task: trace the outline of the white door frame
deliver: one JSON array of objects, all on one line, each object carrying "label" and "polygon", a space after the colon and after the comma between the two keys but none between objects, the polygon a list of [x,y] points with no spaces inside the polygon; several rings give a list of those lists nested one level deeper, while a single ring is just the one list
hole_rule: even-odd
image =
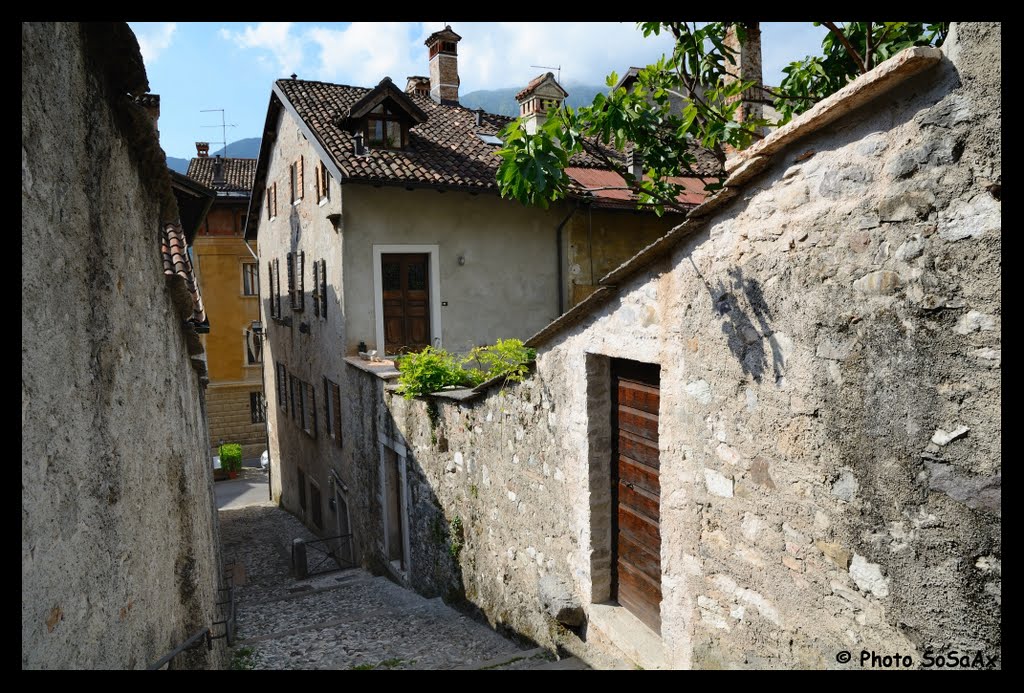
[{"label": "white door frame", "polygon": [[[403,582],[407,582],[411,571],[411,557],[409,527],[409,500],[406,469],[406,448],[403,443],[379,433],[379,491],[378,495],[381,509],[383,533],[383,553],[385,562]],[[405,568],[396,565],[388,558],[390,554],[386,480],[386,460],[385,447],[389,448],[396,453],[398,459],[399,475],[400,516],[402,525],[403,549]]]},{"label": "white door frame", "polygon": [[443,346],[441,312],[439,264],[439,245],[383,245],[373,244],[373,276],[375,327],[378,356],[385,356],[384,337],[381,258],[383,254],[427,253],[429,257],[430,269],[430,325],[432,346]]}]

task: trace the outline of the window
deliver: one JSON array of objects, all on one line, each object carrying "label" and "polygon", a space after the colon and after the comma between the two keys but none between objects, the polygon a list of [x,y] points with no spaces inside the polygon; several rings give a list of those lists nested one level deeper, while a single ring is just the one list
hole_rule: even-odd
[{"label": "window", "polygon": [[276,378],[275,382],[277,394],[278,403],[282,410],[287,412],[288,398],[287,386],[288,378],[286,368],[281,362],[277,362],[276,367]]},{"label": "window", "polygon": [[293,374],[289,374],[289,391],[291,406],[291,417],[294,422],[297,418],[297,412],[300,405],[299,405],[297,401],[298,387],[297,389],[298,379]]},{"label": "window", "polygon": [[381,103],[367,114],[366,127],[366,140],[369,146],[385,149],[402,149],[405,143],[406,131],[398,117]]},{"label": "window", "polygon": [[291,308],[296,311],[301,311],[304,307],[304,251],[297,253],[288,253],[287,257],[288,281],[288,289],[290,300]]},{"label": "window", "polygon": [[316,316],[326,318],[326,260],[320,260],[314,261],[312,275],[313,283],[312,298],[314,306],[314,311]]},{"label": "window", "polygon": [[310,484],[310,500],[312,507],[312,521],[318,529],[323,529],[322,505],[320,489],[316,483],[311,481]]},{"label": "window", "polygon": [[268,219],[272,219],[277,216],[277,194],[276,181],[267,187],[266,194]]},{"label": "window", "polygon": [[274,294],[271,307],[272,316],[278,319],[281,319],[281,300],[279,259],[274,259],[273,264],[273,278],[274,282],[273,286]]},{"label": "window", "polygon": [[319,286],[320,288],[319,277],[319,261],[314,261],[312,273],[313,275],[313,285],[312,296],[315,316],[319,317],[320,313]]},{"label": "window", "polygon": [[327,291],[326,268],[326,259],[320,259],[320,271],[319,275],[320,283],[319,292],[320,308],[319,315],[326,319],[327,315]]},{"label": "window", "polygon": [[306,433],[313,437],[316,437],[317,428],[316,405],[315,389],[311,383],[300,381],[300,385],[303,403],[302,412],[301,426]]},{"label": "window", "polygon": [[257,391],[249,393],[250,401],[251,423],[256,424],[265,423],[265,401],[263,397],[263,393]]},{"label": "window", "polygon": [[325,419],[325,429],[328,436],[334,440],[340,447],[342,443],[340,407],[340,388],[337,384],[324,377],[323,380],[323,395]]},{"label": "window", "polygon": [[243,338],[245,343],[246,355],[246,365],[250,366],[257,365],[262,363],[262,346],[260,338],[250,329],[246,329],[243,334]]},{"label": "window", "polygon": [[318,203],[329,198],[329,185],[330,177],[326,165],[323,161],[319,161],[316,170],[315,178],[317,199]]},{"label": "window", "polygon": [[258,265],[255,263],[243,263],[242,267],[243,291],[243,295],[248,296],[255,296],[259,294],[258,283]]},{"label": "window", "polygon": [[300,507],[304,512],[307,508],[306,489],[306,476],[304,472],[301,468],[297,468],[298,486],[298,498]]},{"label": "window", "polygon": [[291,195],[291,202],[294,204],[301,200],[303,196],[304,158],[300,157],[290,165]]}]

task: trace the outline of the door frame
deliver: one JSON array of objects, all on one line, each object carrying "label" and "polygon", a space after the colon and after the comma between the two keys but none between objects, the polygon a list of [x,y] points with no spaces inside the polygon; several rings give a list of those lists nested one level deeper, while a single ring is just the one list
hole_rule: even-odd
[{"label": "door frame", "polygon": [[[411,572],[411,549],[409,531],[409,499],[406,466],[407,449],[403,443],[380,433],[378,437],[379,461],[379,481],[378,498],[381,510],[383,535],[382,544],[384,562],[393,573],[401,582],[406,583]],[[397,567],[389,558],[390,553],[389,524],[387,508],[386,469],[387,458],[385,447],[396,453],[398,467],[399,499],[399,511],[401,525],[405,568]]]},{"label": "door frame", "polygon": [[374,317],[377,349],[379,357],[386,356],[384,346],[383,296],[381,263],[383,254],[428,254],[429,260],[430,325],[432,346],[443,346],[440,291],[439,254],[439,245],[394,244],[394,245],[374,244],[372,248],[373,260]]}]

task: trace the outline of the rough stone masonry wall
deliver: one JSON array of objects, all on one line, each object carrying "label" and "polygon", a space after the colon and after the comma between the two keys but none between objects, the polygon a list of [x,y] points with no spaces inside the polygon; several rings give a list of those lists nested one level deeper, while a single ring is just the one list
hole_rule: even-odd
[{"label": "rough stone masonry wall", "polygon": [[[528,382],[470,404],[441,401],[433,432],[427,403],[389,397],[369,375],[349,391],[349,406],[363,406],[360,487],[364,561],[371,564],[382,546],[375,443],[379,433],[406,440],[411,489],[412,586],[431,595],[459,589],[489,617],[545,644],[574,642],[545,612],[545,603],[581,602],[592,624],[608,578],[601,538],[609,511],[600,491],[608,443],[607,358],[629,358],[661,365],[662,652],[649,658],[676,667],[837,667],[836,653],[849,649],[857,669],[861,649],[911,656],[918,666],[926,650],[999,654],[1001,637],[1000,141],[999,24],[957,25],[942,63],[775,155],[774,164],[660,262],[625,283],[609,303],[542,346],[535,375]],[[446,524],[456,515],[463,519],[464,545],[453,563]],[[602,634],[627,652],[631,634],[613,626]]]},{"label": "rough stone masonry wall", "polygon": [[[197,376],[190,365],[180,309],[165,282],[158,238],[163,202],[139,151],[156,146],[151,124],[132,122],[124,111],[128,97],[102,77],[103,66],[95,56],[120,45],[100,27],[87,30],[74,23],[26,23],[22,25],[22,540],[22,668],[142,668],[171,650],[195,630],[213,624],[219,578],[218,531],[213,502],[212,477]],[[220,640],[212,653],[203,648],[175,660],[175,666],[217,667],[224,659]]]}]

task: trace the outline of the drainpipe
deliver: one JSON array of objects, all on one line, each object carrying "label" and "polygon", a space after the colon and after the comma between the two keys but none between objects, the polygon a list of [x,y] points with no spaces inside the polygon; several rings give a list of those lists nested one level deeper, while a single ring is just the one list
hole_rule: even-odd
[{"label": "drainpipe", "polygon": [[560,222],[556,228],[556,245],[557,267],[558,299],[558,314],[561,315],[565,312],[565,294],[563,264],[563,258],[562,231],[564,226],[578,209],[579,203],[576,201],[576,206],[572,208],[564,219]]}]

